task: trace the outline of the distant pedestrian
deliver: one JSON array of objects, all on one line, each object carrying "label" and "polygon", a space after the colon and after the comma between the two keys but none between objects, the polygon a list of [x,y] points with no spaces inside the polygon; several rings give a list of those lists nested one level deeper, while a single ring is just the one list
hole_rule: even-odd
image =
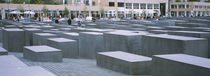
[{"label": "distant pedestrian", "polygon": [[55,21],[55,23],[57,23],[58,25],[59,22],[57,18]]},{"label": "distant pedestrian", "polygon": [[78,27],[82,26],[81,25],[81,22],[79,20],[78,22]]},{"label": "distant pedestrian", "polygon": [[72,22],[70,21],[72,21],[70,17],[68,20],[68,23],[70,26]]}]

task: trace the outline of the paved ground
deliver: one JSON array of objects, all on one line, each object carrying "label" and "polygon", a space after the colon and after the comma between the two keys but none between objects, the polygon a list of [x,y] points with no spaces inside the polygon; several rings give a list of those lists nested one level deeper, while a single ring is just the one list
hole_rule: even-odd
[{"label": "paved ground", "polygon": [[[71,59],[65,58],[64,57],[63,62],[58,63],[48,62],[34,62],[29,60],[23,59],[23,54],[21,53],[17,53],[11,52],[8,54],[13,55],[14,55],[24,62],[26,64],[29,66],[40,66],[50,71],[58,76],[130,76],[132,75],[127,75],[120,73],[110,70],[99,67],[96,64],[96,60],[84,59]],[[147,76],[145,75],[140,75],[143,76]]]}]

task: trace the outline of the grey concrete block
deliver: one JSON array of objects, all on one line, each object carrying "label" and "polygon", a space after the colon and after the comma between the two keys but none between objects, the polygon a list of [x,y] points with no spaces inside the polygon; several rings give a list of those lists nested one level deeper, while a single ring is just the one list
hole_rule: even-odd
[{"label": "grey concrete block", "polygon": [[102,67],[110,69],[115,71],[120,72],[131,75],[151,75],[151,64],[152,58],[139,55],[137,55],[133,54],[120,51],[116,51],[112,52],[99,52],[97,55],[97,65]]},{"label": "grey concrete block", "polygon": [[192,29],[188,27],[176,26],[165,26],[166,31],[167,30],[174,31],[188,31]]},{"label": "grey concrete block", "polygon": [[206,58],[199,57],[183,54],[170,54],[168,55],[157,55],[153,56],[152,63],[152,76],[209,76],[210,74],[210,60]]},{"label": "grey concrete block", "polygon": [[119,50],[131,53],[140,54],[141,48],[142,44],[141,46],[141,41],[142,35],[146,35],[147,33],[138,32],[138,33],[131,32],[127,31],[118,31],[120,30],[117,31],[104,33],[104,41],[105,51],[114,51]]},{"label": "grey concrete block", "polygon": [[13,28],[15,29],[4,29],[3,32],[3,48],[4,48],[9,51],[16,52],[22,52],[23,51],[24,41],[25,43],[24,34],[24,30],[20,29]]},{"label": "grey concrete block", "polygon": [[79,56],[78,52],[79,54],[77,42],[76,40],[73,40],[65,38],[48,38],[48,40],[47,45],[61,50],[63,54],[63,57],[68,58],[75,58],[79,57]]},{"label": "grey concrete block", "polygon": [[0,66],[1,68],[0,69],[9,68],[14,68],[23,67],[27,67],[27,65],[25,64],[20,60],[16,57],[12,55],[2,55],[4,56],[0,56],[0,62],[1,60]]},{"label": "grey concrete block", "polygon": [[159,34],[161,35],[148,35],[142,36],[142,44],[145,44],[143,45],[142,46],[142,55],[149,56],[160,54],[170,54],[181,53],[193,55],[198,56],[204,57],[208,57],[208,42],[207,40],[203,38],[187,37],[183,36],[169,35]]},{"label": "grey concrete block", "polygon": [[33,34],[36,33],[41,33],[43,31],[41,29],[31,28],[27,28],[29,29],[24,29],[25,31],[25,45],[28,46],[32,46],[33,44]]},{"label": "grey concrete block", "polygon": [[32,66],[34,67],[26,67],[12,68],[8,68],[0,69],[0,72],[2,76],[57,76],[52,73],[42,68],[37,66]]},{"label": "grey concrete block", "polygon": [[110,32],[110,30],[102,29],[93,28],[90,28],[86,29],[87,31],[92,32],[100,32],[101,33]]},{"label": "grey concrete block", "polygon": [[43,25],[43,27],[42,25],[40,29],[44,30],[48,30],[56,28],[53,26],[47,25]]},{"label": "grey concrete block", "polygon": [[172,31],[167,34],[173,35],[186,36],[193,37],[202,38],[206,38],[208,41],[208,48],[209,52],[208,50],[209,54],[208,56],[210,59],[210,33],[208,32],[203,32],[189,31]]},{"label": "grey concrete block", "polygon": [[61,38],[62,37],[75,40],[79,41],[79,33],[72,32],[68,33],[64,32],[61,34]]},{"label": "grey concrete block", "polygon": [[0,48],[0,55],[8,55],[8,51],[1,47]]},{"label": "grey concrete block", "polygon": [[83,32],[79,33],[79,56],[85,58],[92,58],[94,59],[96,55],[97,51],[98,52],[104,51],[104,42],[103,44],[104,40],[103,37],[103,33],[91,32]]},{"label": "grey concrete block", "polygon": [[75,33],[83,32],[87,32],[87,29],[86,31],[87,28],[83,28],[77,27],[79,28],[72,28],[71,32],[77,32]]},{"label": "grey concrete block", "polygon": [[0,42],[4,41],[3,40],[3,29],[0,29]]},{"label": "grey concrete block", "polygon": [[24,58],[34,61],[49,62],[62,62],[62,51],[58,49],[44,45],[40,45],[42,46],[25,46],[24,49],[24,54],[23,52]]},{"label": "grey concrete block", "polygon": [[52,38],[59,37],[57,35],[49,33],[34,33],[33,36],[33,45],[46,45],[47,43],[47,38]]},{"label": "grey concrete block", "polygon": [[169,32],[166,30],[151,30],[148,32],[155,34],[167,34]]}]

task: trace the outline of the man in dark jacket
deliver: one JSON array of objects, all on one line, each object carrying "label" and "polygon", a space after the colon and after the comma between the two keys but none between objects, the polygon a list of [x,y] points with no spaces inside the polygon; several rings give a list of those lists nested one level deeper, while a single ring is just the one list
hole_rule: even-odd
[{"label": "man in dark jacket", "polygon": [[70,17],[68,20],[68,24],[71,25],[71,21],[72,21]]}]

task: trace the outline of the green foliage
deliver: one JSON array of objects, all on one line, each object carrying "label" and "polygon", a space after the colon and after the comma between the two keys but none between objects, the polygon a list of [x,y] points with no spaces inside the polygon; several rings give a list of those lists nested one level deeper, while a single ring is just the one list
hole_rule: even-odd
[{"label": "green foliage", "polygon": [[146,10],[144,9],[142,13],[142,16],[146,16]]},{"label": "green foliage", "polygon": [[64,16],[67,17],[68,17],[69,13],[69,11],[67,7],[65,6],[64,12]]},{"label": "green foliage", "polygon": [[23,4],[25,1],[26,4],[29,3],[29,0],[12,0],[11,3],[18,4]]},{"label": "green foliage", "polygon": [[43,8],[43,12],[46,17],[48,13],[48,9],[45,5]]},{"label": "green foliage", "polygon": [[41,0],[31,0],[30,3],[33,4],[42,4],[45,3]]},{"label": "green foliage", "polygon": [[101,17],[104,17],[104,9],[102,7],[100,11],[101,13]]},{"label": "green foliage", "polygon": [[5,0],[0,0],[0,3],[5,3]]}]

